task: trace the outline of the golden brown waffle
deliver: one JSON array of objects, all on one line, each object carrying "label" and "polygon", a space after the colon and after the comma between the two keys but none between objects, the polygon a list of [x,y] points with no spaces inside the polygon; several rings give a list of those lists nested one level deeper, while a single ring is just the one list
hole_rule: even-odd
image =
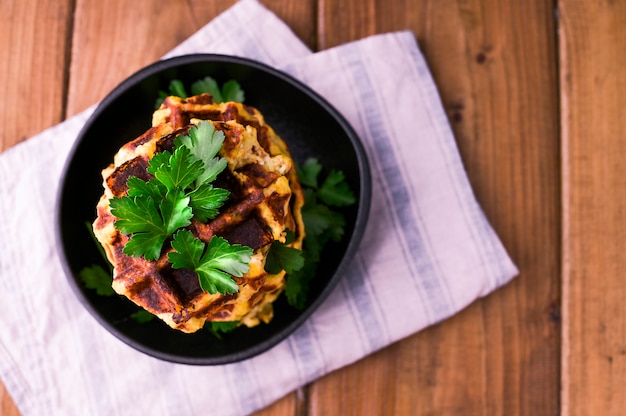
[{"label": "golden brown waffle", "polygon": [[[93,224],[94,231],[114,268],[113,289],[160,318],[173,328],[186,332],[193,332],[203,327],[206,321],[239,321],[246,326],[256,326],[260,321],[269,322],[273,316],[272,302],[283,292],[285,271],[270,275],[263,269],[269,247],[274,240],[285,242],[286,229],[293,231],[296,237],[290,246],[300,249],[304,235],[304,228],[300,211],[304,201],[293,160],[285,143],[264,120],[262,115],[257,109],[234,102],[215,104],[210,95],[204,94],[186,99],[168,96],[153,116],[152,127],[140,136],[124,145],[114,157],[114,162],[102,171],[104,192],[97,206],[97,217]],[[185,269],[173,269],[167,260],[167,248],[156,262],[128,256],[121,251],[129,238],[114,227],[115,217],[110,213],[109,199],[127,194],[127,177],[134,176],[147,180],[152,176],[145,170],[153,154],[173,148],[174,138],[184,134],[201,120],[210,120],[216,129],[224,132],[225,140],[219,155],[227,160],[228,165],[213,185],[230,190],[231,195],[216,218],[204,224],[194,220],[188,228],[196,236],[207,243],[213,235],[222,236],[231,243],[249,246],[254,250],[249,270],[243,277],[233,277],[240,290],[232,295],[212,294],[201,291],[196,273]]]}]

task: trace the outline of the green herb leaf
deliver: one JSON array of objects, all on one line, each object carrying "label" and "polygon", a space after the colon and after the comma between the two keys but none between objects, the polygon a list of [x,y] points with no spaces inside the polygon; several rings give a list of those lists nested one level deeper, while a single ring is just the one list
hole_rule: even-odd
[{"label": "green herb leaf", "polygon": [[[245,95],[238,82],[233,80],[230,80],[224,83],[221,89],[216,81],[212,77],[208,77],[198,80],[191,85],[191,95],[199,95],[203,93],[207,93],[211,95],[216,103],[229,102],[229,101],[242,102],[245,100]],[[165,98],[169,95],[177,96],[183,98],[188,98],[186,90],[182,81],[175,79],[170,82],[169,87],[169,92],[159,91],[157,99],[155,101],[155,109],[158,109],[162,104]]]},{"label": "green herb leaf", "polygon": [[324,182],[320,187],[318,191],[318,198],[328,205],[338,207],[352,205],[355,201],[354,195],[345,181],[344,173],[332,170],[329,174]]},{"label": "green herb leaf", "polygon": [[354,195],[345,181],[343,173],[336,171],[331,171],[319,187],[319,176],[322,170],[321,164],[315,159],[311,157],[298,170],[298,175],[303,188],[305,203],[301,211],[306,231],[306,236],[303,242],[303,249],[304,263],[302,267],[287,274],[285,292],[289,304],[298,309],[304,308],[307,300],[310,283],[316,276],[318,264],[321,260],[322,249],[331,240],[340,241],[344,234],[345,218],[341,212],[333,210],[330,206],[341,207],[353,204],[355,200]]},{"label": "green herb leaf", "polygon": [[148,260],[155,260],[159,258],[165,240],[176,230],[189,225],[193,215],[189,204],[190,198],[177,188],[166,193],[165,198],[161,200],[158,206],[154,198],[148,195],[126,196],[119,198],[114,198],[110,201],[112,214],[118,218],[115,223],[116,228],[125,234],[133,234],[124,248],[123,253],[137,257],[143,256]]},{"label": "green herb leaf", "polygon": [[147,182],[135,176],[130,176],[127,181],[128,190],[127,194],[131,197],[137,196],[144,197],[149,197],[157,201],[161,200],[167,191],[167,190],[157,179],[152,179]]},{"label": "green herb leaf", "polygon": [[301,250],[288,246],[294,239],[294,233],[287,229],[287,237],[285,243],[274,241],[271,245],[266,258],[265,269],[269,274],[276,274],[283,270],[285,270],[289,274],[301,269],[304,265],[304,257]]},{"label": "green herb leaf", "polygon": [[[194,157],[189,149],[183,145],[175,149],[174,154],[165,151],[155,155],[157,159],[153,164],[154,156],[150,162],[147,171],[155,176],[156,179],[165,186],[168,191],[176,189],[187,189],[204,171],[204,165],[202,161]],[[167,163],[163,163],[164,158],[168,159]]]},{"label": "green herb leaf", "polygon": [[244,92],[240,87],[239,83],[233,80],[228,80],[222,87],[222,96],[223,102],[231,102],[229,101],[238,102],[243,102],[245,98]]},{"label": "green herb leaf", "polygon": [[198,125],[191,128],[186,136],[180,136],[177,140],[185,146],[197,160],[202,161],[204,165],[204,172],[196,179],[196,188],[206,182],[211,182],[215,180],[219,174],[227,167],[227,160],[216,156],[223,145],[224,135],[222,131],[216,131],[212,123],[208,121],[201,121]]},{"label": "green herb leaf", "polygon": [[306,187],[317,189],[318,186],[317,179],[322,169],[322,165],[314,158],[309,158],[301,167],[297,166],[297,170],[299,179],[301,184]]},{"label": "green herb leaf", "polygon": [[139,323],[145,323],[153,320],[156,316],[153,314],[147,311],[147,310],[142,309],[137,311],[130,315],[130,317],[134,320]]},{"label": "green herb leaf", "polygon": [[207,93],[211,95],[216,103],[228,102],[232,101],[237,102],[243,102],[245,98],[245,95],[238,82],[230,80],[223,84],[222,88],[220,89],[216,81],[211,77],[208,76],[193,83],[191,89],[193,95],[198,95],[203,93]]},{"label": "green herb leaf", "polygon": [[219,212],[218,210],[228,198],[230,194],[229,190],[213,187],[210,183],[205,183],[195,190],[188,194],[191,198],[190,203],[194,217],[199,221],[205,223],[207,220],[215,218]]},{"label": "green herb leaf", "polygon": [[168,259],[174,268],[184,268],[192,270],[198,274],[200,285],[203,290],[213,294],[218,292],[224,294],[230,294],[238,291],[238,287],[231,275],[240,277],[249,270],[249,264],[253,251],[250,247],[235,244],[231,245],[221,237],[213,236],[208,245],[193,236],[189,230],[179,230],[172,241],[172,246],[176,251],[168,253]]},{"label": "green herb leaf", "polygon": [[111,285],[113,279],[111,273],[106,271],[105,269],[98,265],[94,265],[83,268],[80,272],[79,276],[87,288],[96,290],[96,294],[104,296],[109,296],[115,294],[115,293]]},{"label": "green herb leaf", "polygon": [[197,81],[192,84],[191,89],[193,95],[199,95],[203,93],[210,94],[213,98],[215,102],[219,103],[223,102],[222,95],[219,87],[215,79],[208,76],[204,78]]},{"label": "green herb leaf", "polygon": [[227,321],[225,322],[206,322],[205,326],[214,336],[220,340],[222,339],[222,334],[230,332],[236,329],[239,325],[239,321]]},{"label": "green herb leaf", "polygon": [[307,233],[314,237],[318,237],[325,233],[328,233],[329,237],[338,242],[343,237],[345,222],[345,220],[342,214],[332,210],[325,205],[317,204],[312,205],[303,207],[302,212],[303,219]]},{"label": "green herb leaf", "polygon": [[306,302],[308,295],[310,283],[315,277],[317,269],[317,262],[305,258],[304,267],[287,275],[285,289],[285,293],[289,304],[295,308],[301,310],[306,306]]},{"label": "green herb leaf", "polygon": [[170,82],[169,86],[170,94],[181,98],[187,98],[187,95],[183,82],[175,79]]},{"label": "green herb leaf", "polygon": [[164,243],[175,231],[191,224],[191,218],[195,216],[198,221],[204,222],[218,215],[218,210],[230,195],[228,191],[220,188],[215,188],[210,184],[226,166],[226,160],[216,156],[224,140],[223,132],[216,131],[211,122],[203,122],[191,128],[188,135],[179,137],[175,142],[173,153],[166,151],[155,154],[149,162],[147,171],[155,177],[147,182],[135,177],[130,177],[127,182],[129,195],[111,200],[111,213],[118,218],[114,226],[124,234],[132,234],[124,249],[126,255],[143,256],[148,260],[156,260],[160,255]]}]

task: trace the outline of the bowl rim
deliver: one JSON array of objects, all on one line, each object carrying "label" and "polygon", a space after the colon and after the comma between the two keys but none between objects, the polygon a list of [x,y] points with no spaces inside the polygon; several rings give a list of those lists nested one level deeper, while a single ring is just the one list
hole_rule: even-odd
[{"label": "bowl rim", "polygon": [[[119,340],[138,351],[155,358],[174,363],[193,365],[220,365],[238,362],[254,357],[275,347],[291,335],[310,318],[338,284],[356,253],[364,233],[369,215],[371,202],[372,184],[369,160],[363,144],[352,126],[338,109],[313,89],[293,76],[269,65],[249,58],[215,53],[193,53],[159,60],[140,69],[126,78],[110,91],[100,102],[82,126],[71,147],[64,164],[56,193],[55,210],[55,240],[63,270],[70,287],[81,304],[101,326]],[[210,62],[243,65],[269,74],[291,85],[302,92],[311,99],[338,123],[354,150],[359,172],[359,195],[353,231],[344,253],[333,274],[318,296],[299,312],[298,316],[277,332],[261,342],[248,346],[243,350],[215,357],[193,357],[159,351],[129,337],[105,319],[86,297],[78,281],[69,264],[68,252],[62,238],[62,203],[66,179],[77,149],[84,139],[90,127],[110,105],[129,89],[145,79],[167,70],[180,66]]]}]

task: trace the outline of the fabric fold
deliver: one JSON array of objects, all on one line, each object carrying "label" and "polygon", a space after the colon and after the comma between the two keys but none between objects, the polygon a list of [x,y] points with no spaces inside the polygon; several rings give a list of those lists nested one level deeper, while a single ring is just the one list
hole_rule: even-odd
[{"label": "fabric fold", "polygon": [[373,187],[370,220],[359,251],[339,285],[312,317],[293,335],[266,353],[240,363],[210,367],[186,366],[160,361],[131,349],[106,331],[82,308],[66,282],[54,242],[54,204],[61,172],[71,146],[94,107],[0,154],[0,244],[4,247],[0,254],[0,376],[23,415],[75,415],[140,414],[162,415],[211,413],[225,415],[247,414],[266,406],[295,389],[450,316],[511,280],[518,272],[473,195],[435,85],[413,34],[405,31],[378,35],[312,54],[283,22],[256,0],[241,0],[164,57],[193,53],[221,53],[248,57],[286,71],[320,93],[342,113],[359,135],[370,159]]}]

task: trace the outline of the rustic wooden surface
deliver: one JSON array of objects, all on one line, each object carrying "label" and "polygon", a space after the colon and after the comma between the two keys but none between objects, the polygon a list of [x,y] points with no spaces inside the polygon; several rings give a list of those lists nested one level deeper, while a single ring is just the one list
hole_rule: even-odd
[{"label": "rustic wooden surface", "polygon": [[563,262],[563,316],[564,320],[562,356],[563,370],[562,408],[570,415],[617,415],[626,412],[626,283],[624,279],[626,239],[626,166],[621,158],[626,154],[626,79],[623,74],[626,63],[626,2],[572,2],[562,1],[559,32],[562,137],[564,253]]},{"label": "rustic wooden surface", "polygon": [[[257,415],[421,414],[470,415],[621,415],[626,407],[626,289],[620,271],[625,269],[626,166],[620,161],[626,150],[626,77],[626,1],[555,0],[551,1],[443,0],[264,0],[263,4],[280,16],[308,46],[317,51],[376,33],[408,29],[415,34],[433,73],[477,198],[522,273],[516,280],[448,320],[289,394]],[[236,1],[210,0],[128,2],[124,0],[1,0],[0,13],[0,150],[6,149],[94,104],[127,75],[154,61]],[[5,389],[0,386],[0,415],[20,415]]]}]

